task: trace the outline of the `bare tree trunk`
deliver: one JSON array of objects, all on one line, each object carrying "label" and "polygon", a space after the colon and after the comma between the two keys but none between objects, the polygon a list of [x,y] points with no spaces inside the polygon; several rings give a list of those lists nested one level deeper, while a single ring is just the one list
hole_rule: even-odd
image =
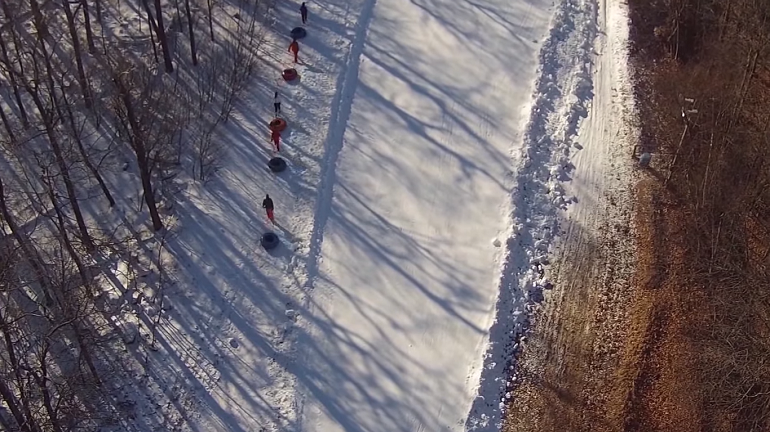
[{"label": "bare tree trunk", "polygon": [[8,134],[9,140],[10,138],[11,143],[15,145],[16,141],[16,137],[13,131],[13,127],[5,113],[4,109],[0,105],[0,118]]},{"label": "bare tree trunk", "polygon": [[38,432],[39,428],[33,418],[27,397],[24,383],[26,383],[22,375],[22,367],[16,355],[16,348],[11,337],[11,335],[8,317],[0,315],[0,332],[2,332],[8,355],[9,369],[13,369],[21,400],[21,407],[10,389],[5,382],[0,381],[0,395],[9,407],[10,410],[21,431]]},{"label": "bare tree trunk", "polygon": [[[40,98],[37,88],[33,88],[30,84],[25,83],[26,88],[39,112],[44,125],[46,135],[54,153],[57,164],[68,194],[68,198],[80,232],[83,243],[87,251],[91,252],[96,248],[88,231],[78,200],[76,190],[70,176],[68,167],[54,129],[54,121],[48,113]],[[46,47],[44,35],[47,34],[47,29],[43,21],[37,0],[30,0],[32,10],[41,50],[46,68],[48,85],[50,89],[52,101],[60,118],[64,119],[56,96],[53,71]],[[34,78],[40,78],[36,70]]]},{"label": "bare tree trunk", "polygon": [[163,18],[162,8],[160,0],[154,0],[156,16],[154,20],[152,16],[149,5],[148,0],[142,0],[148,15],[148,19],[150,22],[151,30],[154,30],[158,37],[164,60],[165,72],[169,73],[173,72],[173,65],[172,60],[164,25]]},{"label": "bare tree trunk", "polygon": [[147,2],[147,0],[142,0],[147,16],[148,26],[151,39],[151,43],[153,50],[153,54],[155,62],[157,63],[159,62],[156,44],[155,43],[155,39],[154,35],[155,31],[155,24],[152,17],[151,11]]},{"label": "bare tree trunk", "polygon": [[43,397],[43,404],[49,417],[50,422],[54,432],[63,432],[63,430],[59,420],[57,411],[54,407],[50,391],[48,385],[49,378],[48,375],[48,366],[47,361],[49,344],[46,340],[40,356],[40,368],[41,376],[34,372],[32,374],[36,381]]},{"label": "bare tree trunk", "polygon": [[[25,107],[21,98],[19,87],[16,80],[15,74],[12,72],[8,74],[9,80],[11,84],[21,120],[24,128],[29,127],[29,122]],[[13,65],[9,57],[6,44],[0,31],[0,52],[2,55],[2,61],[6,64],[8,68],[13,68]],[[7,23],[11,21],[10,11],[5,0],[0,0],[0,4],[7,19]],[[10,30],[14,36],[13,39],[16,40],[15,31],[11,26]],[[23,73],[23,69],[19,72]]]},{"label": "bare tree trunk", "polygon": [[209,27],[210,33],[210,38],[212,42],[216,39],[214,38],[213,21],[212,0],[207,0],[208,18]]},{"label": "bare tree trunk", "polygon": [[144,141],[139,123],[138,122],[134,110],[133,102],[127,88],[125,86],[120,77],[115,77],[114,81],[118,87],[119,96],[125,106],[129,124],[133,132],[132,135],[133,139],[132,145],[137,158],[137,162],[140,174],[145,200],[148,206],[154,230],[159,231],[163,229],[163,225],[157,210],[151,178],[151,169],[149,157]]},{"label": "bare tree trunk", "polygon": [[191,52],[193,67],[198,65],[196,45],[195,38],[193,21],[190,7],[189,0],[184,0],[185,10],[188,23],[188,28],[190,43]]},{"label": "bare tree trunk", "polygon": [[[57,101],[56,90],[53,77],[54,76],[50,60],[51,58],[48,52],[46,40],[50,34],[39,7],[37,0],[30,0],[30,4],[33,15],[33,21],[35,29],[37,33],[37,38],[40,44],[40,49],[46,70],[47,85],[49,86],[50,96],[60,120],[63,116]],[[40,75],[37,69],[37,56],[33,56],[33,63],[36,67],[34,78],[38,79]],[[38,109],[43,109],[43,105],[37,105]],[[26,85],[29,91],[29,85]]]},{"label": "bare tree trunk", "polygon": [[90,12],[88,4],[88,0],[80,0],[80,4],[83,11],[84,22],[84,26],[86,31],[86,37],[88,48],[89,53],[94,54],[96,51],[95,43],[90,20]]},{"label": "bare tree trunk", "polygon": [[174,69],[169,46],[164,25],[162,8],[161,4],[161,0],[155,0],[154,2],[155,6],[159,41],[161,45],[161,48],[163,53],[165,69],[166,73],[172,73]]},{"label": "bare tree trunk", "polygon": [[3,220],[9,227],[14,238],[19,245],[26,260],[32,268],[33,272],[39,277],[38,281],[43,289],[47,306],[53,304],[52,292],[51,287],[46,274],[40,264],[39,256],[22,233],[13,216],[7,206],[4,191],[4,184],[0,176],[0,214]]},{"label": "bare tree trunk", "polygon": [[14,371],[14,375],[16,379],[23,412],[26,416],[30,431],[38,431],[39,427],[35,424],[26,391],[24,378],[21,373],[22,367],[16,355],[16,348],[12,340],[8,324],[7,318],[0,315],[0,324],[2,324],[1,332],[2,331],[10,364],[10,368]]},{"label": "bare tree trunk", "polygon": [[96,248],[90,236],[78,201],[75,188],[69,174],[69,170],[53,126],[50,116],[46,114],[45,108],[36,91],[32,89],[28,89],[31,96],[41,115],[47,137],[55,156],[56,162],[66,189],[70,205],[75,216],[77,225],[81,235],[83,243],[87,251],[91,252]]},{"label": "bare tree trunk", "polygon": [[64,96],[65,107],[67,111],[71,131],[81,156],[85,165],[97,181],[103,193],[108,201],[110,207],[114,207],[115,202],[104,180],[95,165],[93,165],[80,137],[80,131],[75,122],[74,114],[70,106],[66,100],[66,96]]},{"label": "bare tree trunk", "polygon": [[88,82],[83,65],[82,54],[79,37],[77,31],[74,20],[74,16],[70,6],[69,0],[63,0],[64,9],[68,27],[72,41],[78,77],[78,80],[84,100],[86,108],[91,109],[93,105],[90,93],[89,83]]},{"label": "bare tree trunk", "polygon": [[[75,265],[79,275],[88,295],[93,298],[93,292],[91,288],[91,284],[81,259],[74,248],[67,233],[66,223],[62,211],[54,193],[52,179],[45,171],[43,174],[43,181],[46,186],[48,197],[53,207],[56,217],[56,227],[58,231],[63,245],[73,261]],[[46,171],[48,169],[42,168]]]},{"label": "bare tree trunk", "polygon": [[9,388],[4,380],[0,380],[0,396],[7,405],[20,429],[25,432],[34,432],[39,429],[33,427],[25,418],[18,406],[14,396],[10,388]]}]

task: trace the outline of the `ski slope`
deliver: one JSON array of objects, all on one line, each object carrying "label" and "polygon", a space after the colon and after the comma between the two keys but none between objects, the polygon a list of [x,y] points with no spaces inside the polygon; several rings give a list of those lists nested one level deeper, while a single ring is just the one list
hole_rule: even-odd
[{"label": "ski slope", "polygon": [[[571,201],[567,183],[580,120],[588,114],[593,95],[592,64],[598,12],[596,0],[327,0],[309,3],[308,37],[301,41],[298,83],[286,84],[277,78],[282,68],[292,64],[286,51],[288,30],[299,24],[298,2],[278,2],[262,78],[240,105],[224,136],[229,152],[214,180],[181,191],[173,235],[166,244],[178,271],[168,295],[173,303],[159,351],[141,353],[154,399],[173,393],[166,404],[148,403],[152,412],[136,430],[350,432],[497,431],[501,421],[517,339],[527,328],[529,313],[549,283],[540,272],[559,232],[559,216]],[[290,169],[276,176],[263,168],[271,153],[265,126],[272,117],[272,94],[278,89],[282,93],[284,117],[290,122],[280,150]],[[259,206],[266,192],[275,200],[278,226],[268,225]],[[281,248],[268,252],[259,247],[259,236],[270,229],[282,238]]]},{"label": "ski slope", "polygon": [[314,228],[321,231],[318,271],[307,310],[305,334],[297,340],[301,429],[308,432],[363,431],[371,432],[463,430],[478,385],[489,331],[495,316],[495,303],[499,290],[501,250],[492,241],[506,235],[512,180],[512,152],[519,152],[536,75],[540,42],[548,31],[550,2],[486,0],[459,2],[447,0],[381,0],[364,5],[342,87],[337,123],[332,123],[327,148],[327,165]]}]

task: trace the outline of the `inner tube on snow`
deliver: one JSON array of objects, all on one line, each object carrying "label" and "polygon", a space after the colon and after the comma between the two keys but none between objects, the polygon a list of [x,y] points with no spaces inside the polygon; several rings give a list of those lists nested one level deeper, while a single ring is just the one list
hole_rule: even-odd
[{"label": "inner tube on snow", "polygon": [[269,127],[271,131],[281,132],[282,131],[286,129],[287,125],[287,123],[284,119],[280,118],[275,118],[269,123]]}]

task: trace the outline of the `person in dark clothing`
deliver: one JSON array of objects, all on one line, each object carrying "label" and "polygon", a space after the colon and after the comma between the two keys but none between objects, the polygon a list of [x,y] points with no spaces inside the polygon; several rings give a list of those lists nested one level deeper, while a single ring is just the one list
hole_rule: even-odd
[{"label": "person in dark clothing", "polygon": [[301,13],[302,23],[305,24],[307,23],[308,14],[308,10],[304,1],[301,5],[300,9],[299,9]]},{"label": "person in dark clothing", "polygon": [[299,45],[296,39],[294,39],[290,45],[288,51],[294,54],[294,63],[298,63],[298,59]]},{"label": "person in dark clothing", "polygon": [[263,201],[262,206],[266,211],[267,217],[270,221],[270,222],[275,223],[274,216],[274,204],[271,198],[266,193],[266,197]]},{"label": "person in dark clothing", "polygon": [[279,94],[280,93],[276,91],[274,95],[274,108],[276,116],[281,113],[281,102]]}]

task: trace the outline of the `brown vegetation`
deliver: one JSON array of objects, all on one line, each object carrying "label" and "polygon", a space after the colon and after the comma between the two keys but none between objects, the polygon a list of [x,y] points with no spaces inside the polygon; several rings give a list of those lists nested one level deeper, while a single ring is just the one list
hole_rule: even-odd
[{"label": "brown vegetation", "polygon": [[[615,310],[615,327],[608,326],[603,316],[601,287],[579,281],[548,305],[525,352],[520,374],[525,374],[509,413],[509,430],[524,431],[761,431],[770,429],[770,273],[770,133],[770,2],[760,0],[629,0],[632,45],[631,50],[642,136],[641,149],[653,153],[653,164],[635,190],[636,275],[627,290],[617,290],[624,298],[609,303]],[[605,356],[596,340],[611,337],[623,347]],[[591,256],[608,256],[614,246],[600,241]]]},{"label": "brown vegetation", "polygon": [[658,277],[651,281],[640,280],[640,289],[656,289],[654,311],[647,315],[647,337],[653,336],[638,357],[628,357],[642,363],[653,357],[659,363],[649,368],[637,363],[634,367],[652,372],[651,378],[638,378],[628,403],[633,406],[634,400],[649,397],[653,400],[639,406],[657,410],[658,418],[647,418],[631,409],[627,415],[640,417],[637,421],[659,430],[726,430],[742,431],[767,430],[770,411],[770,394],[767,388],[770,379],[768,329],[770,275],[767,268],[770,249],[770,190],[770,144],[768,130],[770,119],[770,2],[753,0],[704,1],[692,0],[653,2],[634,0],[630,2],[634,34],[633,56],[638,77],[638,99],[647,147],[662,156],[657,165],[663,181],[645,187],[660,195],[663,199],[642,198],[642,202],[661,214],[652,230],[667,243],[653,252],[660,257],[650,267]]}]

